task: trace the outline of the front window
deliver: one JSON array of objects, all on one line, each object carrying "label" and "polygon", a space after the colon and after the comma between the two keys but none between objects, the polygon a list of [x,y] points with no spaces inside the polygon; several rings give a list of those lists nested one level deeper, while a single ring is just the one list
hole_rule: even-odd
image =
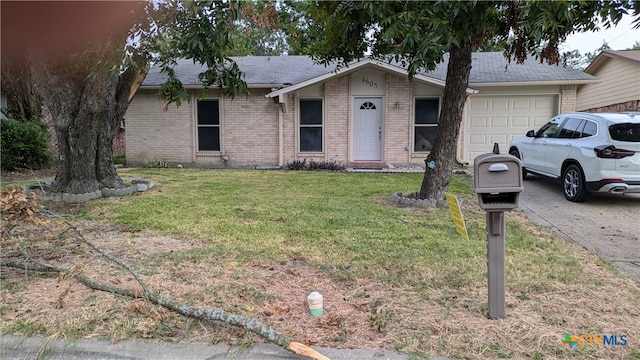
[{"label": "front window", "polygon": [[323,103],[322,99],[300,99],[300,124],[299,128],[300,150],[302,152],[323,152],[322,142],[323,144]]},{"label": "front window", "polygon": [[424,152],[431,151],[435,142],[439,115],[439,99],[415,99],[414,134],[414,152]]},{"label": "front window", "polygon": [[220,125],[219,104],[219,100],[199,100],[197,104],[197,123],[198,151],[220,151]]}]

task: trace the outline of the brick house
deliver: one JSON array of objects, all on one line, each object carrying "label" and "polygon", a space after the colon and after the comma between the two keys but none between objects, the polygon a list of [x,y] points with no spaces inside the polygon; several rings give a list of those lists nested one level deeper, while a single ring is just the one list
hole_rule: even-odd
[{"label": "brick house", "polygon": [[[400,166],[423,165],[435,137],[446,74],[446,61],[431,72],[418,73],[410,83],[405,69],[401,66],[364,59],[339,70],[314,64],[307,56],[283,56],[279,57],[233,57],[243,72],[251,94],[231,100],[213,88],[201,99],[202,87],[196,76],[203,69],[189,60],[180,60],[175,70],[191,97],[191,101],[180,106],[170,105],[165,112],[165,104],[155,95],[165,78],[153,67],[137,92],[126,115],[126,155],[128,164],[138,164],[148,160],[160,160],[187,165],[209,167],[240,167],[284,165],[295,160],[335,161],[345,164],[371,164]],[[474,53],[472,69],[460,138],[451,140],[457,142],[457,161],[468,164],[475,156],[490,151],[496,141],[504,151],[511,139],[539,126],[558,113],[575,110],[577,86],[598,81],[594,77],[583,72],[559,66],[542,64],[533,59],[523,64],[508,64],[501,53]]]}]

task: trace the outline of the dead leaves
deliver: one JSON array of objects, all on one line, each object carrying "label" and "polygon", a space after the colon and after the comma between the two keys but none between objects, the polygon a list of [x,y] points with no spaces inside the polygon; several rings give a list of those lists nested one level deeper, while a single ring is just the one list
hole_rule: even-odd
[{"label": "dead leaves", "polygon": [[38,199],[36,193],[31,193],[27,194],[23,188],[14,188],[7,191],[3,191],[0,195],[0,206],[2,210],[2,220],[10,222],[25,221],[32,221],[34,216],[39,212]]},{"label": "dead leaves", "polygon": [[[51,242],[57,242],[61,238],[64,226],[63,222],[51,219],[43,215],[39,203],[36,193],[27,193],[24,188],[14,187],[0,193],[0,206],[3,231],[2,232],[1,242],[6,245],[12,242],[16,243],[20,243],[27,239],[30,244],[40,241]],[[23,238],[22,234],[25,233],[27,228],[35,226],[38,230],[32,233],[37,235],[35,239],[31,239]],[[57,254],[50,254],[42,257],[48,260],[52,260],[60,256]],[[25,247],[25,243],[21,246]]]},{"label": "dead leaves", "polygon": [[149,318],[157,321],[161,321],[169,317],[169,312],[165,309],[154,304],[146,300],[141,299],[129,303],[124,307],[131,312],[146,316]]}]

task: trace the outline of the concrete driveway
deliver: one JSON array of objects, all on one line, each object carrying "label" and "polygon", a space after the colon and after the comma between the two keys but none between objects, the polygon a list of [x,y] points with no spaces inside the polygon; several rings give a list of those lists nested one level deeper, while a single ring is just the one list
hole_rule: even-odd
[{"label": "concrete driveway", "polygon": [[585,203],[574,203],[568,201],[564,198],[560,182],[530,174],[524,181],[524,191],[520,198],[520,207],[529,218],[540,225],[551,228],[555,234],[569,239],[612,263],[623,273],[636,281],[640,282],[640,194],[629,194],[625,195],[592,193]]}]

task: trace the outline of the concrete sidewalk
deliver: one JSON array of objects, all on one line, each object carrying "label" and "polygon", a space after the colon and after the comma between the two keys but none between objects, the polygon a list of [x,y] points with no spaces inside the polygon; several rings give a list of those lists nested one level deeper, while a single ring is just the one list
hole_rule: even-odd
[{"label": "concrete sidewalk", "polygon": [[[224,344],[211,345],[204,343],[173,343],[133,340],[124,340],[115,344],[107,341],[85,339],[69,342],[62,340],[49,340],[43,337],[22,337],[10,335],[3,335],[0,341],[0,359],[7,360],[39,359],[54,360],[135,360],[139,359],[168,360],[221,360],[225,359],[244,360],[278,360],[287,359],[294,360],[309,359],[305,357],[296,355],[284,349],[272,344],[256,344],[249,348],[230,347]],[[384,350],[358,350],[313,348],[333,360],[356,360],[361,359],[390,360],[402,360],[409,359],[409,355],[394,351]],[[436,356],[431,356],[432,360],[447,360],[448,358]]]}]

